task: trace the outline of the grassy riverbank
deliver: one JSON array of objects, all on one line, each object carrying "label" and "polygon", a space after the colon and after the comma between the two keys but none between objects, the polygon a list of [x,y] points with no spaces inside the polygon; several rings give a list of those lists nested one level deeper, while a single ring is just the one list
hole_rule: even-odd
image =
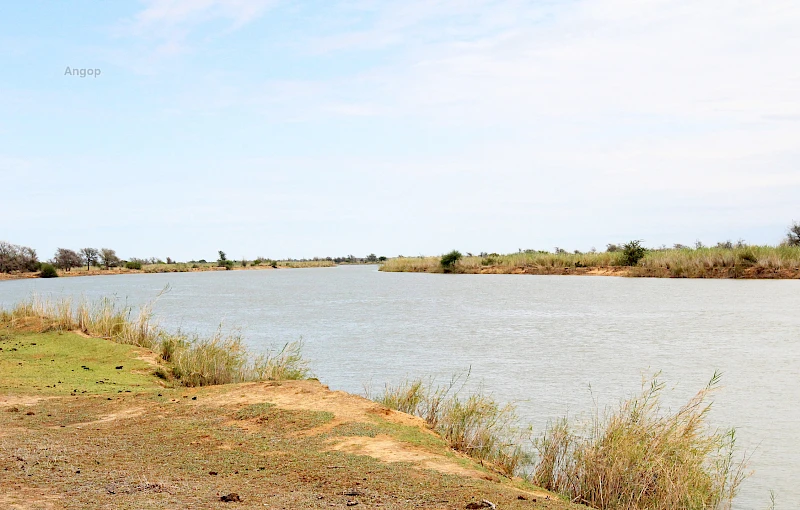
[{"label": "grassy riverbank", "polygon": [[[466,256],[459,259],[448,271],[455,273],[478,274],[605,275],[641,277],[715,278],[800,278],[800,247],[784,246],[747,246],[664,249],[651,249],[645,251],[642,258],[633,265],[627,265],[622,251],[587,253],[553,253],[537,251],[529,251],[504,255]],[[446,272],[439,257],[404,257],[388,259],[381,267],[380,271],[395,272],[420,272],[439,273]]]},{"label": "grassy riverbank", "polygon": [[360,502],[391,508],[460,508],[486,499],[507,508],[574,508],[568,500],[602,509],[726,509],[746,475],[744,462],[738,460],[733,431],[710,430],[705,420],[718,377],[677,413],[663,413],[658,402],[663,386],[657,379],[604,418],[597,414],[588,431],[562,420],[538,437],[518,423],[514,405],[502,404],[485,394],[459,395],[464,382],[457,379],[441,388],[417,380],[386,389],[375,401],[330,390],[311,379],[297,343],[271,355],[255,356],[247,351],[238,335],[189,336],[160,329],[152,321],[149,306],[136,313],[107,299],[95,303],[49,302],[33,298],[0,313],[0,396],[0,408],[0,450],[14,453],[0,459],[0,469],[11,474],[0,483],[0,503],[73,507],[212,506],[221,496],[234,491],[252,507],[270,505],[311,508]]},{"label": "grassy riverbank", "polygon": [[[236,508],[324,508],[362,505],[386,508],[459,508],[486,500],[502,508],[519,509],[536,508],[562,510],[579,507],[519,479],[512,479],[453,450],[419,418],[397,412],[363,398],[331,390],[314,380],[286,380],[291,370],[258,376],[274,380],[197,386],[181,377],[163,377],[174,372],[174,361],[164,360],[165,337],[151,349],[127,340],[154,336],[134,333],[143,323],[119,318],[107,322],[106,306],[88,307],[91,323],[75,324],[55,307],[24,305],[0,314],[0,473],[0,502],[4,508],[223,508],[222,496],[241,500]],[[232,357],[218,353],[221,366]],[[118,323],[117,330],[101,325]],[[286,360],[272,366],[287,366]]]}]

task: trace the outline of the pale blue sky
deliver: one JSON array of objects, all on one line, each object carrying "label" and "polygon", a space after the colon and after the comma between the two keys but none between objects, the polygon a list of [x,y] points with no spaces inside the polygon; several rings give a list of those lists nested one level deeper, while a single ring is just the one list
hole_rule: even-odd
[{"label": "pale blue sky", "polygon": [[[303,257],[351,254],[437,254],[448,250],[509,252],[522,248],[583,250],[637,237],[652,245],[743,239],[760,243],[778,243],[791,220],[800,218],[800,4],[793,0],[650,0],[441,0],[292,2],[276,0],[167,0],[138,2],[4,2],[0,11],[0,239],[37,248],[41,258],[50,258],[56,247],[112,247],[123,257],[213,258],[220,248],[233,257]],[[67,67],[101,69],[100,77],[64,76]]]}]

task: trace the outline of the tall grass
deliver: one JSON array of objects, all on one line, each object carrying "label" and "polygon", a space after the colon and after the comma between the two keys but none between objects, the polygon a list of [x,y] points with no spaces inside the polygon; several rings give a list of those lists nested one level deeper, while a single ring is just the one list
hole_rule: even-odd
[{"label": "tall grass", "polygon": [[377,397],[376,401],[390,408],[418,416],[424,419],[430,427],[443,437],[451,448],[465,453],[482,462],[486,461],[507,476],[513,476],[519,469],[530,461],[529,453],[524,450],[523,444],[530,439],[530,429],[521,429],[517,425],[516,407],[512,404],[502,404],[480,391],[464,397],[459,389],[455,389],[459,382],[460,377],[454,377],[449,385],[434,387],[420,379],[406,381],[396,386],[387,386],[383,394]]},{"label": "tall grass", "polygon": [[[800,277],[800,247],[784,245],[776,246],[739,245],[693,248],[649,249],[634,267],[626,267],[623,252],[556,253],[528,251],[504,255],[466,256],[457,261],[448,272],[459,273],[521,273],[560,274],[566,272],[578,272],[583,268],[619,268],[614,272],[634,276],[648,276],[705,278],[709,277],[738,278]],[[379,270],[390,272],[418,272],[441,273],[443,270],[438,257],[401,257],[388,259]]]},{"label": "tall grass", "polygon": [[655,377],[648,384],[644,384],[640,394],[622,402],[618,408],[602,417],[596,414],[588,430],[578,431],[564,419],[551,424],[545,434],[535,442],[538,460],[532,480],[536,484],[567,496],[573,501],[601,509],[646,509],[650,510],[687,509],[729,509],[742,482],[747,476],[745,460],[736,458],[736,438],[734,430],[712,430],[707,424],[707,416],[711,406],[710,397],[720,381],[716,372],[708,384],[675,413],[663,412],[660,405],[660,397],[665,385]]},{"label": "tall grass", "polygon": [[710,397],[717,388],[721,376],[716,372],[708,384],[675,413],[664,412],[660,404],[664,384],[655,377],[643,386],[641,393],[621,402],[619,408],[603,417],[596,413],[588,429],[574,426],[565,418],[551,423],[542,435],[534,439],[530,428],[518,427],[515,406],[501,404],[479,391],[462,398],[454,380],[449,386],[434,387],[420,379],[406,381],[396,386],[388,386],[376,400],[390,408],[420,416],[455,449],[492,464],[506,475],[521,474],[537,485],[561,494],[573,501],[606,510],[665,510],[677,508],[691,510],[729,510],[741,484],[747,476],[746,459],[737,457],[735,430],[712,430],[706,422],[711,406]]},{"label": "tall grass", "polygon": [[271,379],[303,379],[310,375],[307,361],[302,358],[300,341],[287,343],[280,352],[256,356],[247,350],[239,333],[225,333],[220,329],[210,336],[187,335],[180,332],[170,333],[160,328],[153,320],[152,303],[145,305],[136,314],[130,306],[118,306],[112,299],[104,298],[92,303],[81,301],[74,305],[70,299],[48,300],[34,296],[8,309],[0,309],[0,325],[39,332],[56,331],[80,331],[90,336],[108,339],[115,342],[143,347],[156,352],[180,384],[187,386],[199,386]]}]

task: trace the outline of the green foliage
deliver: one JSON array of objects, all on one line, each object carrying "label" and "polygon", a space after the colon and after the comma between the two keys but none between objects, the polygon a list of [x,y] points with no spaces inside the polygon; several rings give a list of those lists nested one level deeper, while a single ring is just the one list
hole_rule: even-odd
[{"label": "green foliage", "polygon": [[131,260],[133,261],[127,261],[124,266],[128,269],[135,270],[141,270],[142,268],[142,264],[140,261],[136,260]]},{"label": "green foliage", "polygon": [[56,268],[50,264],[45,263],[41,265],[41,269],[40,278],[51,278],[58,277],[58,274]]},{"label": "green foliage", "polygon": [[632,240],[622,246],[622,255],[621,264],[625,266],[634,266],[638,264],[640,260],[644,258],[648,250],[642,246],[640,240]]},{"label": "green foliage", "polygon": [[457,262],[462,258],[462,254],[458,250],[454,250],[442,256],[440,260],[440,265],[445,272],[451,272]]}]

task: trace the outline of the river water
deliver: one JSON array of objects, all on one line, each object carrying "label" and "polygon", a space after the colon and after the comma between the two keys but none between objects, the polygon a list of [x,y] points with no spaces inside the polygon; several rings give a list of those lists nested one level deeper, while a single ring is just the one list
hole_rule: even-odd
[{"label": "river water", "polygon": [[452,374],[471,370],[471,381],[500,400],[516,402],[522,419],[540,432],[551,418],[587,416],[597,405],[601,409],[639,390],[643,378],[659,370],[669,389],[663,401],[674,410],[703,386],[717,369],[723,372],[722,388],[716,396],[711,419],[715,427],[737,426],[740,445],[748,451],[755,474],[745,483],[736,508],[761,510],[768,506],[770,489],[776,494],[776,508],[795,508],[800,502],[800,376],[800,281],[647,279],[604,277],[489,275],[445,275],[377,272],[377,266],[344,266],[333,268],[156,274],[0,281],[0,306],[8,306],[31,295],[97,298],[109,295],[135,306],[152,300],[168,283],[171,288],[154,306],[162,327],[202,333],[218,328],[240,328],[253,351],[280,348],[285,342],[302,338],[315,375],[332,388],[363,394],[367,386],[375,393],[407,377],[430,376],[446,384]]}]

